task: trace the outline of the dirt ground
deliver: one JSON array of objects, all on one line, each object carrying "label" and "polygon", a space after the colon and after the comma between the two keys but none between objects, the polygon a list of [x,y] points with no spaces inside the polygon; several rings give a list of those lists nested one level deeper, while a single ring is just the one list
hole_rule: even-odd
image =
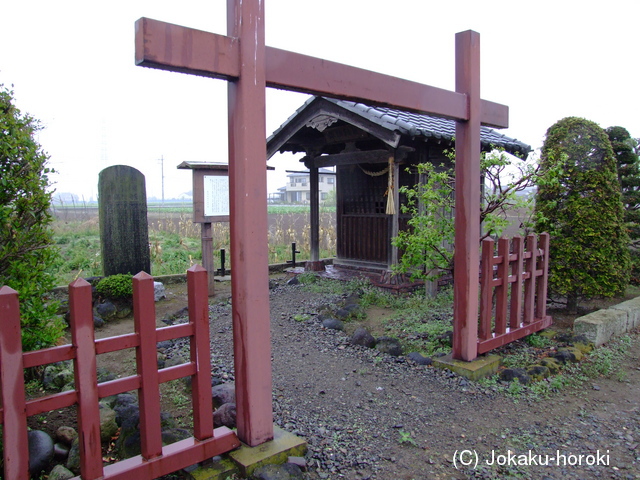
[{"label": "dirt ground", "polygon": [[[564,389],[546,399],[508,397],[489,387],[475,384],[451,373],[350,345],[345,333],[322,328],[314,316],[327,299],[295,287],[284,286],[285,277],[275,277],[282,286],[271,292],[272,353],[274,421],[285,429],[305,438],[309,444],[307,479],[385,479],[392,480],[492,478],[574,479],[607,478],[640,479],[640,337],[633,333],[628,357],[617,376],[585,382],[580,388]],[[233,380],[230,296],[230,282],[221,282],[211,300],[214,373]],[[167,298],[156,304],[157,325],[164,326],[163,320],[187,305],[186,284],[166,285]],[[128,358],[119,353],[100,356],[98,365],[120,375],[131,374],[134,364],[132,351]],[[56,425],[72,422],[66,412],[55,412],[30,420],[37,428],[55,430]],[[111,322],[95,332],[98,338],[132,332],[133,322],[129,318]],[[555,328],[565,329],[571,326],[572,317],[552,312],[557,319]],[[189,415],[170,401],[168,396],[162,407],[183,415]],[[375,317],[389,315],[383,308],[369,311],[368,321],[375,323]],[[309,315],[308,321],[296,319],[299,314]],[[551,459],[553,464],[541,465],[543,458]]]}]

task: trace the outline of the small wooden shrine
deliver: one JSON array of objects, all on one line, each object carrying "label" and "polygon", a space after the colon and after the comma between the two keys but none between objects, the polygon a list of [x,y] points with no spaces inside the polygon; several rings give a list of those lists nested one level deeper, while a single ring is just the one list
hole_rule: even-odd
[{"label": "small wooden shrine", "polygon": [[[455,144],[455,121],[443,118],[317,96],[306,101],[267,141],[267,158],[278,152],[304,153],[304,157],[300,160],[312,173],[323,167],[335,166],[337,179],[337,258],[333,259],[336,267],[361,269],[379,272],[390,282],[389,268],[398,261],[398,251],[390,242],[399,230],[407,227],[407,216],[401,213],[399,206],[403,199],[399,193],[399,187],[416,185],[419,181],[417,169],[412,167],[419,163],[451,164],[447,153]],[[483,152],[498,148],[520,157],[526,156],[531,150],[530,146],[483,126],[481,130],[481,143]],[[317,229],[312,214],[311,225],[313,244],[313,231]]]}]

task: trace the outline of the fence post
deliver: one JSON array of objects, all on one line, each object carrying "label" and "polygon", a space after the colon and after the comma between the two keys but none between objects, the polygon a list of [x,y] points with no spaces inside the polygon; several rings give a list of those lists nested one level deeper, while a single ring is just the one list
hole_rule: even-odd
[{"label": "fence post", "polygon": [[512,285],[511,291],[510,318],[510,327],[512,330],[518,328],[520,324],[522,304],[523,271],[524,261],[524,244],[522,236],[514,236],[512,240],[513,252],[516,257],[513,272],[515,279]]},{"label": "fence post", "polygon": [[490,237],[482,240],[481,281],[480,318],[478,336],[480,340],[486,340],[491,337],[492,332],[491,327],[493,300],[493,271],[494,241]]},{"label": "fence post", "polygon": [[100,429],[99,400],[97,386],[96,358],[92,301],[92,286],[85,280],[81,278],[69,284],[70,327],[72,338],[72,344],[76,352],[74,359],[74,376],[78,402],[78,427],[80,454],[80,469],[82,478],[89,479],[100,478],[103,474]]},{"label": "fence post", "polygon": [[162,452],[162,443],[160,401],[157,356],[156,324],[153,277],[143,271],[133,277],[133,305],[135,330],[139,339],[139,345],[136,349],[137,372],[141,379],[139,393],[141,453],[145,460],[160,456]]},{"label": "fence post", "polygon": [[20,480],[25,480],[29,479],[28,460],[28,445],[22,349],[18,293],[10,287],[4,286],[0,290],[0,322],[2,326],[0,330],[0,379],[3,413],[4,478]]},{"label": "fence post", "polygon": [[507,320],[507,309],[509,297],[509,258],[510,254],[509,249],[509,239],[505,237],[498,239],[498,256],[502,259],[498,266],[497,277],[501,283],[496,286],[496,307],[495,330],[496,335],[501,335],[506,332]]},{"label": "fence post", "polygon": [[537,237],[532,234],[526,236],[526,245],[528,256],[525,263],[525,271],[528,275],[524,282],[524,323],[528,324],[532,322],[534,318],[535,290],[535,280],[537,260]]},{"label": "fence post", "polygon": [[540,276],[537,281],[537,292],[536,315],[536,319],[542,319],[546,317],[546,304],[547,300],[548,278],[549,250],[549,235],[547,232],[540,234],[539,242],[542,256],[540,268],[542,271]]},{"label": "fence post", "polygon": [[213,417],[211,405],[211,360],[209,334],[209,319],[208,300],[206,288],[207,284],[207,271],[201,265],[195,265],[187,270],[189,322],[193,325],[193,335],[190,339],[190,359],[196,366],[196,373],[192,379],[193,424],[194,430],[194,437],[199,440],[204,440],[213,436]]}]

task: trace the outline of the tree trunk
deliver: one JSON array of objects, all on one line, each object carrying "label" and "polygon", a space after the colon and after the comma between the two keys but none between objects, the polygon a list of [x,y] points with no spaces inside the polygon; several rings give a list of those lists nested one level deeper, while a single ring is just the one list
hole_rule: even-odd
[{"label": "tree trunk", "polygon": [[577,312],[578,297],[576,293],[571,293],[567,295],[567,303],[566,310],[567,308],[567,313],[572,314],[576,314]]}]

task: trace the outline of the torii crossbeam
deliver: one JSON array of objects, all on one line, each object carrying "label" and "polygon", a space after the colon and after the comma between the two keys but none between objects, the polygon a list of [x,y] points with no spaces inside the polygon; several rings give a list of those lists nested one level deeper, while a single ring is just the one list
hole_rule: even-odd
[{"label": "torii crossbeam", "polygon": [[270,87],[355,101],[456,119],[456,190],[454,292],[454,358],[472,361],[477,355],[480,186],[480,124],[501,128],[508,127],[508,107],[480,99],[480,69],[479,34],[470,30],[456,35],[456,92],[450,91],[329,61],[265,46],[264,0],[227,0],[227,37],[145,18],[136,21],[136,65],[228,80],[229,130],[230,223],[231,230],[232,296],[238,437],[247,444],[255,446],[273,438],[270,329],[268,290],[267,200],[266,164],[265,87]]}]

